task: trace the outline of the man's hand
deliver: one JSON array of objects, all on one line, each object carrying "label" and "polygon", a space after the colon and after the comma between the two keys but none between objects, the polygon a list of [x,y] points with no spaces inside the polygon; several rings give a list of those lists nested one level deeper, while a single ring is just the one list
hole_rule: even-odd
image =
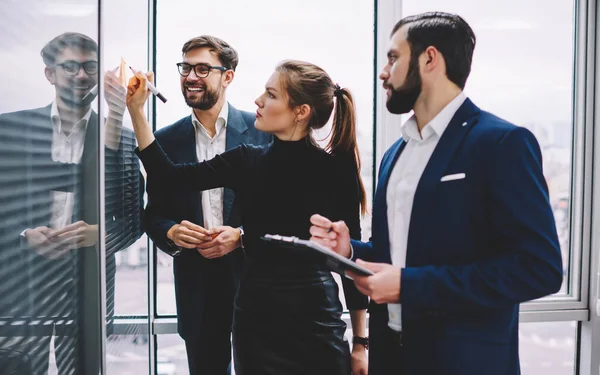
[{"label": "man's hand", "polygon": [[30,248],[40,255],[49,259],[57,259],[62,257],[68,253],[73,248],[72,244],[55,242],[51,240],[53,230],[47,227],[43,226],[32,229],[28,229],[24,234],[29,247]]},{"label": "man's hand", "polygon": [[199,245],[211,241],[211,237],[208,230],[200,226],[185,220],[183,220],[180,224],[176,224],[171,227],[167,233],[167,237],[177,245],[184,248],[193,249]]},{"label": "man's hand", "polygon": [[59,243],[67,243],[71,245],[73,249],[92,246],[97,244],[99,236],[98,231],[98,225],[90,225],[82,221],[78,221],[78,222],[71,224],[53,232],[50,237],[51,241]]},{"label": "man's hand", "polygon": [[376,263],[366,262],[359,259],[356,263],[376,273],[371,276],[361,276],[351,272],[347,271],[348,276],[352,277],[357,288],[360,292],[370,297],[375,302],[379,304],[388,303],[398,303],[400,299],[400,294],[401,270],[398,268],[386,263]]},{"label": "man's hand", "polygon": [[346,224],[342,221],[336,222],[332,222],[327,218],[317,214],[311,216],[310,220],[311,224],[310,231],[311,236],[310,240],[314,241],[326,247],[347,258],[351,257],[350,237],[349,230]]},{"label": "man's hand", "polygon": [[352,375],[368,375],[368,356],[366,350],[364,346],[359,344],[353,344],[351,356],[351,365]]},{"label": "man's hand", "polygon": [[240,240],[241,232],[239,228],[234,228],[227,226],[220,226],[209,230],[211,237],[215,237],[210,241],[197,246],[199,253],[204,257],[210,259],[221,257],[233,251],[241,245]]}]

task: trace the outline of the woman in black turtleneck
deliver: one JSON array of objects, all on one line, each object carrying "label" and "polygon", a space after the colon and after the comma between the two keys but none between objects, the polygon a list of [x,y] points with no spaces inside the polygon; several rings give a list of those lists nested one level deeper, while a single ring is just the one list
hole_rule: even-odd
[{"label": "woman in black turtleneck", "polygon": [[[127,100],[139,145],[139,155],[149,175],[162,183],[160,188],[172,190],[205,190],[221,187],[232,188],[242,204],[242,219],[247,260],[235,304],[233,334],[235,368],[237,375],[272,374],[300,374],[347,375],[351,373],[348,346],[343,337],[347,326],[341,319],[342,307],[338,297],[338,286],[318,255],[309,252],[277,247],[261,241],[260,237],[266,234],[278,234],[309,239],[310,216],[317,213],[326,217],[347,222],[352,238],[360,239],[360,212],[365,210],[365,193],[359,173],[360,163],[357,150],[354,105],[351,94],[333,83],[327,73],[313,64],[297,61],[287,61],[280,64],[267,83],[265,92],[257,99],[256,129],[274,134],[274,142],[266,146],[243,145],[200,163],[173,165],[156,141],[144,116],[143,106],[148,96],[146,83],[153,74],[139,75],[130,83]],[[355,335],[364,336],[366,297],[360,295],[351,282],[344,282],[346,301],[352,313]],[[311,130],[323,127],[328,122],[336,102],[331,139],[325,151],[317,145],[311,136]],[[352,370],[357,374],[366,367],[364,348],[354,345]]]}]

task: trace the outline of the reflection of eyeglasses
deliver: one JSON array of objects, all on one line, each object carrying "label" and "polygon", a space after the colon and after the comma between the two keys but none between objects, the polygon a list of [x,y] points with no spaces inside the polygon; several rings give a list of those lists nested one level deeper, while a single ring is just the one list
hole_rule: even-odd
[{"label": "reflection of eyeglasses", "polygon": [[92,60],[81,63],[75,61],[70,60],[56,65],[61,67],[67,75],[72,76],[77,75],[83,66],[84,71],[89,75],[94,75],[98,73],[98,62]]},{"label": "reflection of eyeglasses", "polygon": [[212,69],[223,71],[227,71],[228,68],[221,66],[211,66],[202,63],[194,65],[183,63],[177,63],[178,69],[181,76],[186,77],[190,74],[193,69],[198,78],[203,78],[207,77]]}]

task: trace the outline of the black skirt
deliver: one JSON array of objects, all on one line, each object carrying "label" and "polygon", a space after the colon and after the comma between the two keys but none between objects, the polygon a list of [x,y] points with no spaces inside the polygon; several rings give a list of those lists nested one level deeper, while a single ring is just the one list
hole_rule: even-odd
[{"label": "black skirt", "polygon": [[242,279],[235,304],[233,331],[234,363],[236,375],[350,375],[350,351],[348,342],[344,338],[346,324],[341,318],[342,308],[339,298],[339,288],[329,271],[298,272],[291,269],[258,270],[250,266]]}]

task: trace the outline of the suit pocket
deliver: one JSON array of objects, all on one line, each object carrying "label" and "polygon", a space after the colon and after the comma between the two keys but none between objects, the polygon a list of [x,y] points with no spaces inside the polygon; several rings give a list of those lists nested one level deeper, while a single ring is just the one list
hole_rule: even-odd
[{"label": "suit pocket", "polygon": [[442,182],[454,181],[464,179],[466,178],[466,174],[464,173],[458,173],[454,174],[449,174],[444,176],[439,180]]}]

